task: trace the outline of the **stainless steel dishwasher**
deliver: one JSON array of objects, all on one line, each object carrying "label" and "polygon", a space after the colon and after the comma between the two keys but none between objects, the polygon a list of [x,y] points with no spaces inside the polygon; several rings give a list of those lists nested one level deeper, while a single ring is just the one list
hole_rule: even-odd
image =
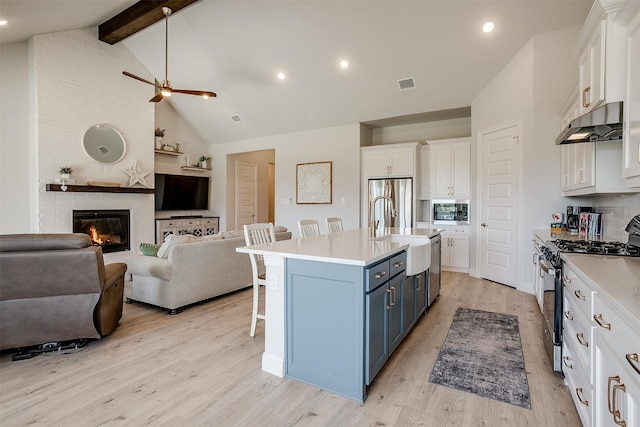
[{"label": "stainless steel dishwasher", "polygon": [[431,238],[431,262],[429,270],[428,302],[428,306],[431,306],[435,300],[439,296],[441,285],[441,237],[439,234]]}]

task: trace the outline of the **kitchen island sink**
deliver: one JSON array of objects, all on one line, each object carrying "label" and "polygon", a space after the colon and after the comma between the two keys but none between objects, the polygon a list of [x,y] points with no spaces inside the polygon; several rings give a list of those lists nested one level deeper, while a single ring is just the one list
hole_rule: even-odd
[{"label": "kitchen island sink", "polygon": [[424,272],[430,267],[431,259],[431,239],[427,236],[419,236],[407,235],[391,234],[389,235],[376,238],[377,241],[386,241],[394,243],[405,244],[409,245],[406,249],[406,276],[412,276]]}]

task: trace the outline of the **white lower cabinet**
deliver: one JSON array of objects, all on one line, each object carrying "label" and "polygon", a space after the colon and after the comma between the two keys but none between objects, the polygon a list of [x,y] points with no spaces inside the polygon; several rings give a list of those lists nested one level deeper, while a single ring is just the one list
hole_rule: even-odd
[{"label": "white lower cabinet", "polygon": [[459,226],[450,227],[446,225],[445,230],[442,234],[442,250],[441,267],[446,270],[463,272],[467,272],[469,268],[469,227]]},{"label": "white lower cabinet", "polygon": [[596,401],[595,414],[595,426],[617,426],[636,427],[640,426],[640,362],[638,358],[640,351],[640,336],[637,331],[632,330],[600,296],[596,294],[594,304],[595,339],[595,397]]},{"label": "white lower cabinet", "polygon": [[579,277],[566,262],[563,268],[563,321],[562,368],[568,388],[584,426],[604,427],[609,426],[640,427],[640,362],[638,358],[640,354],[640,331],[613,308],[611,297],[590,285]]},{"label": "white lower cabinet", "polygon": [[577,410],[584,426],[589,426],[593,425],[595,403],[594,404],[593,371],[593,327],[590,320],[591,314],[591,303],[593,296],[593,290],[582,281],[565,265],[563,276],[563,332],[562,336],[563,348],[563,363],[562,367],[566,382]]}]

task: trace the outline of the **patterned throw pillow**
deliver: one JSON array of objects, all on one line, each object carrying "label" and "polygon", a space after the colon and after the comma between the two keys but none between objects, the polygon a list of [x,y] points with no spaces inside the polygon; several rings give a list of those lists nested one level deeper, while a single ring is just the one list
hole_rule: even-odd
[{"label": "patterned throw pillow", "polygon": [[154,244],[150,243],[141,243],[139,247],[139,248],[143,255],[148,256],[157,256],[158,249],[159,249],[161,245]]}]

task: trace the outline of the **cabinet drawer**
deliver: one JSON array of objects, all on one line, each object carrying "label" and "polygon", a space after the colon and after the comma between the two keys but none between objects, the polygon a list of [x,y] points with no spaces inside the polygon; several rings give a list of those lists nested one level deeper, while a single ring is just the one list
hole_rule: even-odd
[{"label": "cabinet drawer", "polygon": [[390,279],[392,276],[390,269],[390,261],[388,259],[366,269],[366,280],[365,291],[369,292],[375,289],[382,284]]},{"label": "cabinet drawer", "polygon": [[640,361],[636,359],[640,357],[640,337],[638,334],[638,325],[630,325],[621,318],[612,307],[606,303],[600,295],[596,294],[594,298],[594,315],[592,319],[598,332],[598,337],[601,338],[602,344],[607,345],[615,356],[616,361],[621,365],[630,368],[629,371],[633,372],[638,384],[640,384],[640,372],[637,372],[635,368],[640,369]]},{"label": "cabinet drawer", "polygon": [[582,313],[584,317],[590,319],[592,315],[592,302],[593,294],[592,290],[573,273],[565,264],[562,279],[564,287],[564,294],[569,301],[571,301],[572,305],[576,311]]},{"label": "cabinet drawer", "polygon": [[[591,385],[593,382],[593,371],[592,354],[594,345],[593,340],[593,329],[589,323],[585,325],[585,321],[579,318],[572,321],[565,320],[563,324],[563,344],[566,344],[574,366],[574,370],[581,370]],[[566,355],[563,352],[563,362]]]},{"label": "cabinet drawer", "polygon": [[394,256],[390,259],[390,263],[389,267],[391,272],[391,277],[395,276],[406,269],[406,253],[404,250],[403,252]]},{"label": "cabinet drawer", "polygon": [[584,427],[590,427],[592,424],[594,409],[593,389],[582,371],[575,369],[567,369],[565,372],[565,379],[576,408]]}]

